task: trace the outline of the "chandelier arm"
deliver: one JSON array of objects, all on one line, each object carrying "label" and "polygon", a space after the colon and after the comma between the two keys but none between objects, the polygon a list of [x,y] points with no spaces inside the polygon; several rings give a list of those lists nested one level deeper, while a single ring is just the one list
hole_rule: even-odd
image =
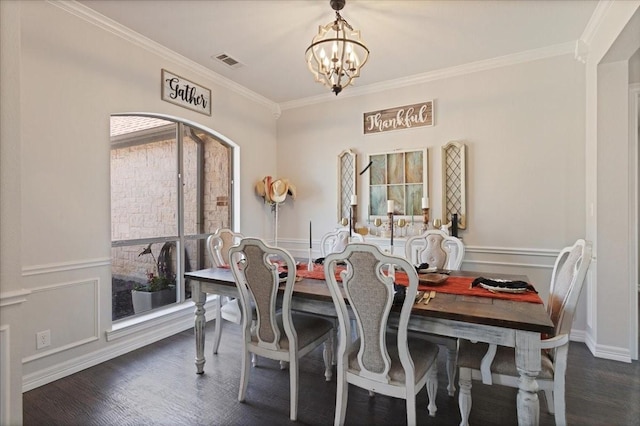
[{"label": "chandelier arm", "polygon": [[328,42],[337,42],[342,40],[346,40],[350,43],[356,44],[357,45],[364,49],[367,53],[368,54],[370,53],[369,49],[362,43],[356,40],[351,39],[333,38],[328,38],[330,39],[319,40],[321,41],[312,42],[310,46],[306,49],[305,53],[307,52],[314,47]]}]

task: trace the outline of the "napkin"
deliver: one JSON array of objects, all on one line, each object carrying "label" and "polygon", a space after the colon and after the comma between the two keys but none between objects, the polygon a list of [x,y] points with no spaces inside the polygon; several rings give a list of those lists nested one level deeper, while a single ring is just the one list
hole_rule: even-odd
[{"label": "napkin", "polygon": [[420,265],[416,265],[415,268],[417,273],[425,273],[428,271],[425,271],[429,268],[429,264],[427,263],[421,263]]},{"label": "napkin", "polygon": [[533,292],[537,293],[534,287],[530,284],[524,281],[514,280],[498,280],[487,278],[482,277],[478,277],[472,282],[471,287],[475,287],[480,284],[484,284],[489,286],[501,288],[516,289],[526,289]]},{"label": "napkin", "polygon": [[394,283],[394,294],[393,305],[401,305],[403,304],[406,297],[406,287],[402,285],[399,285]]}]

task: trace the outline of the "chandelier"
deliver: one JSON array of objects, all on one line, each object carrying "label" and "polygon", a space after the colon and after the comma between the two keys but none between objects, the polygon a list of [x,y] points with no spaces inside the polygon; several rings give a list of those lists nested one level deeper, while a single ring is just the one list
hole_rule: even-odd
[{"label": "chandelier", "polygon": [[318,34],[314,37],[311,44],[306,50],[305,54],[308,67],[315,77],[315,81],[321,83],[330,88],[337,96],[343,88],[353,83],[353,79],[360,76],[360,70],[368,59],[369,51],[360,38],[360,30],[354,30],[344,18],[338,12],[345,6],[346,0],[330,0],[330,5],[337,15],[335,20],[323,26],[319,26]]}]

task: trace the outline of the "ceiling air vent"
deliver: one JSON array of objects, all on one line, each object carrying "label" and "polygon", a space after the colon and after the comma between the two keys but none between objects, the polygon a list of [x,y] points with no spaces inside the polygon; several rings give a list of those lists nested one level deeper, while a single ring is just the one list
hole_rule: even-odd
[{"label": "ceiling air vent", "polygon": [[219,61],[232,68],[238,68],[242,66],[243,66],[243,64],[237,60],[225,53],[220,53],[222,54],[215,55],[212,57]]}]

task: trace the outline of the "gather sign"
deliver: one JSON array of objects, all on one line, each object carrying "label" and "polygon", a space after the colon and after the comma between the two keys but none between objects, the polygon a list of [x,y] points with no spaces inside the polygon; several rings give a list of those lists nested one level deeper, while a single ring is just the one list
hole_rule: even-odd
[{"label": "gather sign", "polygon": [[428,126],[433,126],[433,100],[422,103],[364,113],[363,117],[364,125],[364,134],[379,133],[387,131]]},{"label": "gather sign", "polygon": [[162,84],[161,96],[163,100],[211,116],[211,91],[208,89],[183,78],[162,68],[161,76]]}]

